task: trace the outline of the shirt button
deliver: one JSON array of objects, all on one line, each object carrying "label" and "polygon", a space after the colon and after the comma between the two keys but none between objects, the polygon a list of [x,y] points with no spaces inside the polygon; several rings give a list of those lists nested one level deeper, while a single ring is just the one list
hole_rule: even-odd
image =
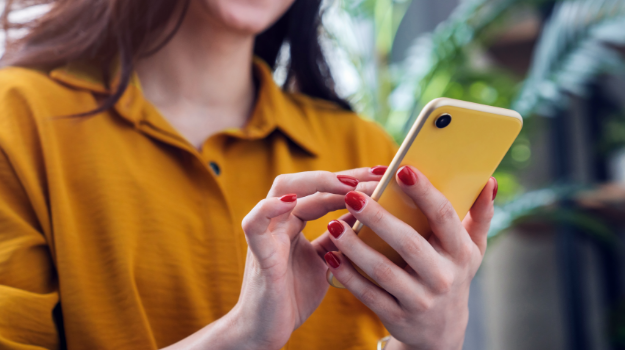
[{"label": "shirt button", "polygon": [[216,163],[212,161],[208,163],[211,169],[212,169],[215,174],[215,175],[219,176],[221,171],[220,168],[217,163]]}]

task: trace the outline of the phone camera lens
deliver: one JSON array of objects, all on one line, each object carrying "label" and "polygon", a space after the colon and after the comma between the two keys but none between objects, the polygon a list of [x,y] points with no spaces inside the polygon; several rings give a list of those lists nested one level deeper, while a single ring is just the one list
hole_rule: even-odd
[{"label": "phone camera lens", "polygon": [[443,114],[436,119],[435,124],[437,128],[442,128],[440,129],[447,127],[451,122],[451,115],[447,114]]}]

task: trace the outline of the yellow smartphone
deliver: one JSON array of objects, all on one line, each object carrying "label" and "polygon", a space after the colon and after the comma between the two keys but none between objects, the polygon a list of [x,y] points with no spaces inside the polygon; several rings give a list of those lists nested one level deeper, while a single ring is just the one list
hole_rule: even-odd
[{"label": "yellow smartphone", "polygon": [[[427,238],[431,233],[427,220],[411,199],[401,190],[395,179],[395,174],[401,165],[412,165],[421,171],[431,182],[450,201],[461,220],[464,218],[518,135],[522,128],[523,122],[521,115],[516,111],[447,98],[438,98],[427,104],[420,113],[374,192],[371,198],[379,202],[387,211],[413,227],[418,232]],[[400,255],[370,229],[358,221],[353,226],[354,230],[365,243],[383,254],[403,269],[407,265]],[[328,270],[328,282],[334,287],[345,288]],[[355,266],[358,271],[371,280],[362,270]]]}]

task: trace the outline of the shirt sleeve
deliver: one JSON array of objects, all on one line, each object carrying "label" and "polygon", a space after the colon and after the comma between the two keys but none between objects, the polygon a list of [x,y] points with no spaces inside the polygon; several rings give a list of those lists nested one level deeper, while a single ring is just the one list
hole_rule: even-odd
[{"label": "shirt sleeve", "polygon": [[59,336],[53,315],[53,310],[59,304],[58,282],[49,247],[43,234],[34,211],[28,198],[27,192],[19,180],[4,151],[0,150],[0,348],[9,350],[28,349],[59,349]]}]

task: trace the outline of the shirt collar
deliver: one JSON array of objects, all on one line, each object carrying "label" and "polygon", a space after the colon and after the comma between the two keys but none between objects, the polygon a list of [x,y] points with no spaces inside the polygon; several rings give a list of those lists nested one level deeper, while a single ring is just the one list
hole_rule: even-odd
[{"label": "shirt collar", "polygon": [[[259,84],[254,110],[246,126],[241,129],[227,130],[223,133],[239,138],[248,139],[261,139],[269,136],[274,130],[278,129],[293,142],[314,156],[319,155],[319,145],[313,133],[309,115],[298,101],[289,93],[284,91],[274,82],[272,70],[262,59],[255,57],[253,62],[254,66],[254,72]],[[133,74],[128,88],[114,107],[118,114],[137,126],[143,123],[148,123],[171,134],[178,134],[168,122],[156,111],[155,107],[143,97],[139,80],[136,74]],[[96,94],[108,94],[109,91],[102,82],[102,76],[95,65],[81,63],[71,63],[53,70],[48,75],[53,79],[74,88],[91,91]]]}]

